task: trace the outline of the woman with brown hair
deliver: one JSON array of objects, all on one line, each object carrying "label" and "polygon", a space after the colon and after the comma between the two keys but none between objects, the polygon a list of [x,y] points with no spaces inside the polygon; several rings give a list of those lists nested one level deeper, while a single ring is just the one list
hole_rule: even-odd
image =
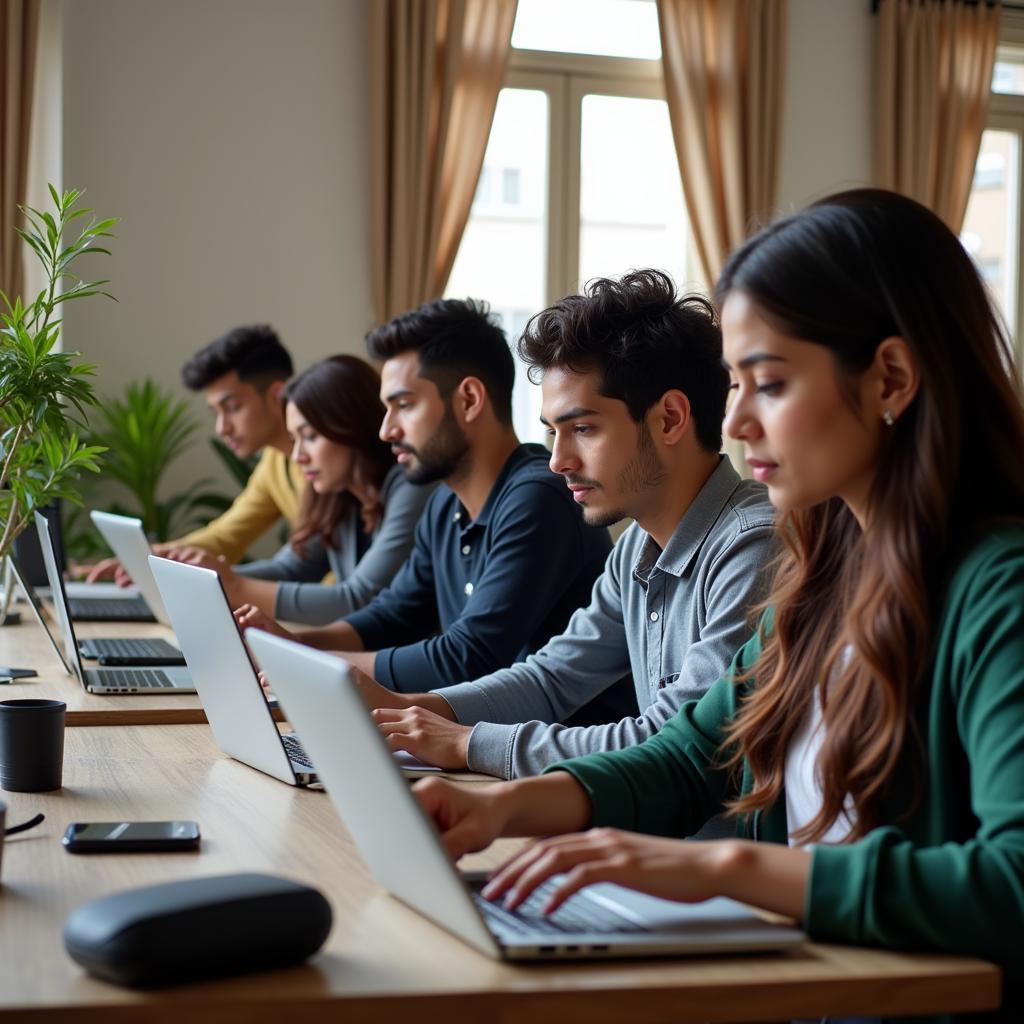
[{"label": "woman with brown hair", "polygon": [[[289,380],[283,392],[286,426],[293,444],[291,458],[303,469],[307,484],[289,542],[272,558],[231,567],[198,554],[185,559],[217,569],[233,607],[254,605],[273,617],[315,625],[330,622],[367,604],[394,576],[412,548],[416,523],[433,487],[410,484],[387,443],[377,436],[385,411],[379,397],[380,377],[368,363],[352,355],[338,355],[321,361]],[[332,571],[334,582],[319,582]]]},{"label": "woman with brown hair", "polygon": [[[516,906],[544,879],[565,872],[545,906],[549,912],[582,886],[608,880],[682,902],[724,895],[796,918],[814,939],[978,955],[1004,965],[1007,1004],[1019,1017],[1024,946],[1024,416],[1007,337],[976,270],[955,236],[926,208],[891,192],[859,191],[833,196],[762,231],[731,256],[718,285],[726,359],[736,391],[724,427],[743,444],[754,475],[768,485],[783,549],[760,623],[724,678],[642,745],[564,762],[544,776],[466,792],[431,779],[416,789],[454,856],[483,847],[498,835],[564,835],[534,844],[499,870],[484,894]],[[723,808],[737,817],[737,840],[680,842]]]}]

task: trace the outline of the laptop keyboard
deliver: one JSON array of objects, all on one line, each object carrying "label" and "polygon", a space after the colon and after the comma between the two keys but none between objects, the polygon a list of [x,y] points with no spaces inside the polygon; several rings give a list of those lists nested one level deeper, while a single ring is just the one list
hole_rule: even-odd
[{"label": "laptop keyboard", "polygon": [[142,597],[135,598],[68,598],[68,606],[71,617],[75,619],[98,621],[156,621]]},{"label": "laptop keyboard", "polygon": [[89,682],[105,687],[123,689],[127,687],[150,688],[173,688],[176,684],[166,673],[159,670],[139,668],[141,669],[121,669],[117,670],[95,669],[89,671],[88,676]]},{"label": "laptop keyboard", "polygon": [[551,915],[543,916],[540,911],[557,884],[553,879],[539,886],[515,911],[508,911],[501,904],[487,900],[477,891],[472,892],[474,902],[486,920],[497,932],[525,938],[538,934],[557,935],[580,933],[618,934],[647,932],[647,928],[581,895],[574,895]]},{"label": "laptop keyboard", "polygon": [[97,656],[123,658],[181,658],[180,652],[167,641],[159,639],[106,638],[101,639],[92,638],[79,645],[94,651]]},{"label": "laptop keyboard", "polygon": [[286,733],[281,735],[281,739],[287,754],[292,763],[309,771],[315,771],[314,765],[308,757],[298,738],[293,734]]}]

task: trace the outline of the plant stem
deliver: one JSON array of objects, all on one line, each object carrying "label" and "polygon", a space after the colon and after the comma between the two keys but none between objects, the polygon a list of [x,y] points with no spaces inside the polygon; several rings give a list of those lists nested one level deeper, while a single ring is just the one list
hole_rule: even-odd
[{"label": "plant stem", "polygon": [[14,439],[8,451],[8,455],[4,463],[3,469],[0,473],[0,489],[2,489],[7,483],[10,466],[21,442],[26,425],[23,420],[17,427]]},{"label": "plant stem", "polygon": [[0,560],[6,558],[10,546],[14,538],[20,533],[27,521],[27,515],[19,518],[12,503],[11,513],[5,525],[3,534],[0,538]]}]

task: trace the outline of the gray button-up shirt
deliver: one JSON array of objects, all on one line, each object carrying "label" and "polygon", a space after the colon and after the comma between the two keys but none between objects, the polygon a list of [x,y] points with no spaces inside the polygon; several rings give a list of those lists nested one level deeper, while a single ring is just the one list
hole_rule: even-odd
[{"label": "gray button-up shirt", "polygon": [[[476,724],[469,740],[469,768],[505,778],[533,775],[563,758],[633,745],[651,736],[689,700],[698,698],[721,676],[751,630],[749,607],[763,596],[763,567],[773,553],[774,512],[763,486],[740,478],[725,456],[680,521],[664,551],[635,523],[620,538],[595,584],[590,605],[575,612],[566,629],[523,662],[469,682],[438,689],[462,724]],[[631,672],[639,714],[601,725],[569,726],[558,724]]]}]

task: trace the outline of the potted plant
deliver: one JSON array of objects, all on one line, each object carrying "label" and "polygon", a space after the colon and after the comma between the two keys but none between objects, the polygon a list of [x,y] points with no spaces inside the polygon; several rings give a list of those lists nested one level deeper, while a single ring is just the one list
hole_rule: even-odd
[{"label": "potted plant", "polygon": [[[77,503],[81,500],[74,483],[83,470],[97,472],[103,447],[82,442],[79,432],[85,407],[96,404],[91,379],[95,367],[77,362],[79,354],[56,351],[61,329],[61,306],[68,301],[106,293],[102,290],[105,280],[86,281],[73,275],[70,268],[78,258],[89,252],[110,253],[97,242],[108,237],[116,219],[97,220],[90,209],[76,207],[83,193],[76,189],[60,193],[51,185],[49,191],[55,208],[53,214],[22,205],[26,227],[16,231],[30,248],[44,267],[45,286],[31,303],[0,292],[0,559],[4,566],[15,537],[31,522],[35,510],[59,497]],[[0,612],[2,623],[10,598],[9,574],[5,572],[3,605]],[[75,236],[80,218],[89,218]]]}]

